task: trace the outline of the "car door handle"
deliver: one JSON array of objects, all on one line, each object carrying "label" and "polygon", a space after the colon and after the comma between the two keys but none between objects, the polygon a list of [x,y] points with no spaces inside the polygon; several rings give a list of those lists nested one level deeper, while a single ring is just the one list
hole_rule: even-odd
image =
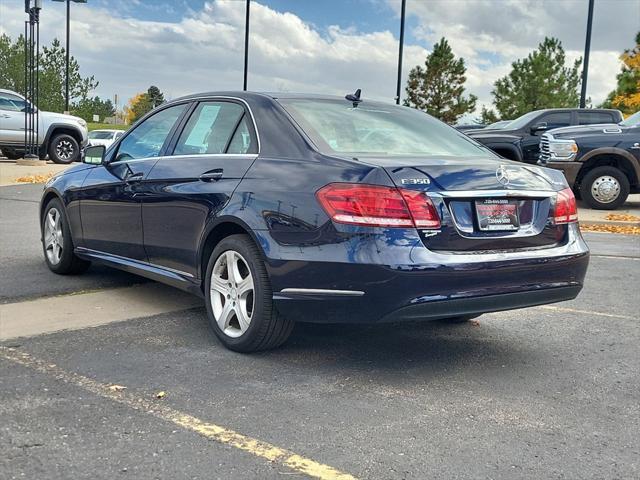
[{"label": "car door handle", "polygon": [[143,178],[145,173],[141,172],[136,172],[138,173],[133,173],[129,175],[125,178],[125,182],[129,184],[132,183],[140,182]]},{"label": "car door handle", "polygon": [[10,115],[6,114],[0,114],[0,118],[11,118]]},{"label": "car door handle", "polygon": [[223,176],[223,170],[224,169],[221,168],[217,169],[211,170],[200,175],[199,179],[207,182],[216,181],[220,180]]}]

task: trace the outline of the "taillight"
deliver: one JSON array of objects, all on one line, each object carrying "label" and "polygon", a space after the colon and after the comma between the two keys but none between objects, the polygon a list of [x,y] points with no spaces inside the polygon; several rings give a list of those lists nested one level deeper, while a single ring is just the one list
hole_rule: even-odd
[{"label": "taillight", "polygon": [[367,226],[390,227],[414,227],[422,229],[440,228],[440,221],[433,203],[424,193],[411,190],[372,185],[341,183],[333,183],[321,188],[316,194],[321,205],[334,222],[341,223]]},{"label": "taillight", "polygon": [[554,224],[563,224],[575,222],[578,220],[577,206],[575,197],[570,187],[558,192],[557,193],[553,217],[554,217]]}]

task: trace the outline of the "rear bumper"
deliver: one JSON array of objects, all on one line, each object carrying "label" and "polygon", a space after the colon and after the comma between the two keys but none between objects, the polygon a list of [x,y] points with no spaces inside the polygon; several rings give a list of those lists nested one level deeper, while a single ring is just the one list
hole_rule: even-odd
[{"label": "rear bumper", "polygon": [[576,297],[582,288],[589,261],[589,250],[579,234],[577,225],[572,225],[569,242],[565,245],[526,252],[510,253],[446,255],[432,252],[412,253],[413,258],[421,256],[421,263],[394,265],[312,261],[267,261],[274,294],[273,299],[279,311],[292,320],[325,323],[374,323],[399,320],[434,319],[462,315],[478,314],[570,300]]},{"label": "rear bumper", "polygon": [[477,297],[454,299],[443,301],[437,301],[404,307],[392,312],[381,319],[383,321],[425,320],[486,313],[515,309],[558,302],[575,299],[582,289],[581,285],[568,286],[513,293],[507,293]]}]

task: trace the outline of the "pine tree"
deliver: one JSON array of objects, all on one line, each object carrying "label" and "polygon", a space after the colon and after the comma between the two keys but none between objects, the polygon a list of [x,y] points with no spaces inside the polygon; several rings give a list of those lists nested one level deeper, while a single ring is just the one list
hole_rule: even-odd
[{"label": "pine tree", "polygon": [[530,111],[545,108],[558,108],[577,107],[579,103],[580,67],[583,59],[577,59],[571,67],[565,67],[566,56],[561,43],[558,39],[545,37],[544,41],[540,43],[537,49],[525,58],[512,63],[512,71],[506,76],[496,81],[492,93],[494,97],[494,104],[502,118],[516,118]]},{"label": "pine tree", "polygon": [[419,65],[410,70],[406,91],[407,97],[403,104],[425,111],[447,123],[455,123],[459,117],[468,112],[475,111],[477,97],[471,94],[466,99],[463,95],[465,91],[464,86],[466,69],[464,59],[456,59],[446,39],[442,38],[434,47],[433,52],[427,56],[424,68]]},{"label": "pine tree", "polygon": [[153,109],[165,102],[163,94],[157,86],[151,85],[147,91],[147,95],[148,99],[152,106]]}]

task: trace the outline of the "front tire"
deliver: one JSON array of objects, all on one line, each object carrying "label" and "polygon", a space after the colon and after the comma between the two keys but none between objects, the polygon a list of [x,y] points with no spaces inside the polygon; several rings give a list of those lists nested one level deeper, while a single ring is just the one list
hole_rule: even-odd
[{"label": "front tire", "polygon": [[68,222],[64,208],[59,199],[54,199],[49,202],[45,208],[42,220],[42,238],[43,250],[46,264],[52,272],[63,275],[83,273],[90,266],[90,262],[81,259],[74,254],[74,247]]},{"label": "front tire", "polygon": [[580,190],[582,199],[592,208],[599,210],[613,210],[623,205],[629,195],[630,189],[630,183],[624,172],[613,166],[601,166],[589,171],[581,181]]},{"label": "front tire", "polygon": [[245,353],[276,348],[287,340],[295,323],[281,316],[273,304],[271,285],[259,249],[248,235],[232,235],[222,240],[213,250],[208,263],[205,280],[205,299],[209,322],[215,334],[225,346],[231,350]]},{"label": "front tire", "polygon": [[75,138],[67,134],[60,134],[54,136],[49,146],[49,157],[54,163],[61,164],[69,164],[79,159],[80,155],[80,150],[79,145]]}]

